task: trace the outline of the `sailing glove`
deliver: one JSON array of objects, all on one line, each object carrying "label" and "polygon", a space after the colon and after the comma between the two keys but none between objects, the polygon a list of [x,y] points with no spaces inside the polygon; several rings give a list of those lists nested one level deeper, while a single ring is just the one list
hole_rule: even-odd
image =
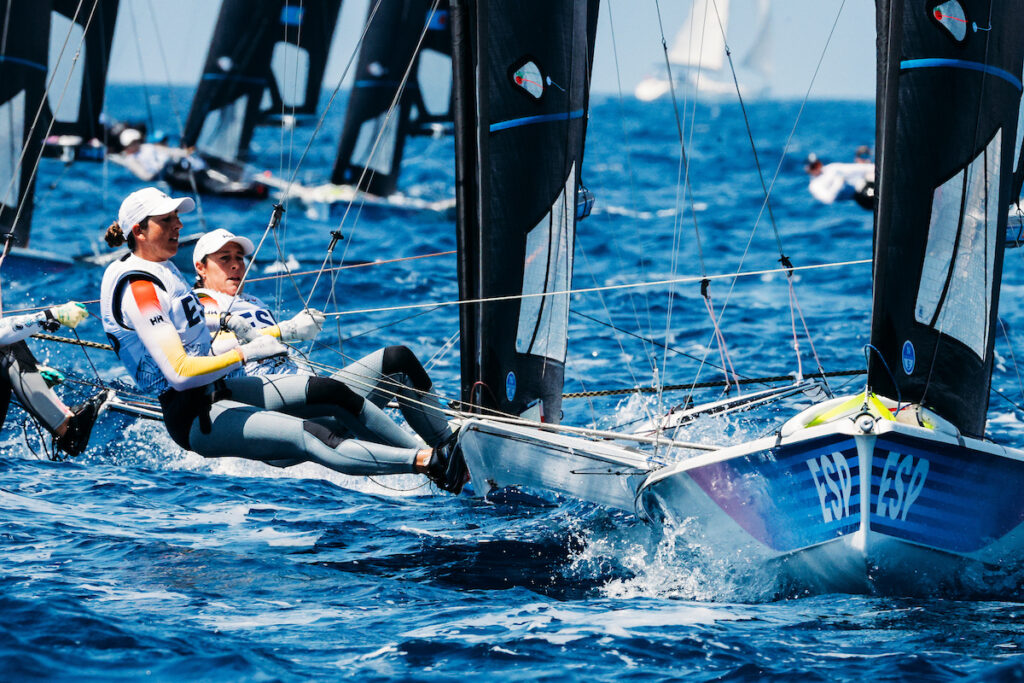
[{"label": "sailing glove", "polygon": [[239,347],[239,350],[242,354],[245,362],[262,360],[268,358],[281,355],[286,355],[289,349],[280,341],[276,338],[260,334],[257,338]]},{"label": "sailing glove", "polygon": [[221,313],[220,326],[222,330],[233,333],[240,343],[245,343],[254,340],[260,336],[260,333],[254,328],[250,322],[239,316],[234,316],[229,313]]},{"label": "sailing glove", "polygon": [[47,318],[60,324],[73,329],[84,320],[89,317],[89,313],[83,304],[75,302],[68,302],[58,306],[52,307],[46,311]]},{"label": "sailing glove", "polygon": [[315,338],[322,328],[326,319],[325,314],[315,309],[308,309],[301,312],[292,318],[279,324],[280,334],[282,341],[290,341],[311,340]]}]

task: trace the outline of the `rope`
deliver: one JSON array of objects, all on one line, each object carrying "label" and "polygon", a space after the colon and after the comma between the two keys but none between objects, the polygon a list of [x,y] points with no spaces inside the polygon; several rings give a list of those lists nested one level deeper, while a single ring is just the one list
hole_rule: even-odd
[{"label": "rope", "polygon": [[[682,283],[689,283],[720,279],[763,276],[769,274],[785,273],[790,268],[774,268],[740,273],[710,275],[705,277],[691,276],[644,282],[581,288],[528,294],[510,295],[495,297],[423,303],[335,312],[325,314],[330,317],[426,308],[431,307],[453,306],[525,299],[539,297],[567,295],[660,286]],[[853,265],[872,264],[871,258],[850,261],[792,267],[793,271],[816,270]]]},{"label": "rope", "polygon": [[[571,392],[562,394],[562,399],[588,398],[635,394],[652,394],[660,391],[679,391],[691,389],[729,387],[730,381],[725,381],[713,381],[690,384],[665,385],[661,387],[637,387],[625,389],[613,389],[585,392]],[[779,375],[777,376],[750,378],[734,378],[730,383],[745,385],[784,382],[792,382],[795,378],[791,375]],[[848,376],[856,376],[865,374],[867,370],[846,370],[844,371],[833,371],[811,376],[806,379]]]},{"label": "rope", "polygon": [[42,340],[69,344],[89,348],[113,351],[113,347],[107,344],[89,341],[78,338],[76,339],[41,333],[31,335],[34,338]]}]

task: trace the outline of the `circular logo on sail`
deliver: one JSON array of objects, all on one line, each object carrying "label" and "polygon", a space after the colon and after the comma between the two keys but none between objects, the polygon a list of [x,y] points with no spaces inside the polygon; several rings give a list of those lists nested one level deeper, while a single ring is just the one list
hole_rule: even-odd
[{"label": "circular logo on sail", "polygon": [[901,358],[902,356],[902,365],[906,375],[910,375],[914,370],[916,359],[914,345],[908,340],[903,344]]},{"label": "circular logo on sail", "polygon": [[507,374],[505,386],[507,400],[512,401],[515,395],[517,386],[516,375],[511,371]]}]

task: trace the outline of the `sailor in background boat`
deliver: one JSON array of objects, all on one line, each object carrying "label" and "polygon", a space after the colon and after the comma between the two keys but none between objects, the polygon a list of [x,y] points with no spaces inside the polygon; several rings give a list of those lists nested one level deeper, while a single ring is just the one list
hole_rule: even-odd
[{"label": "sailor in background boat", "polygon": [[6,419],[12,392],[26,411],[53,435],[54,444],[69,456],[80,455],[86,448],[95,421],[112,392],[104,390],[74,408],[68,408],[50,387],[64,378],[59,373],[38,364],[24,340],[38,332],[55,332],[61,325],[74,328],[89,316],[83,304],[69,302],[34,314],[0,318],[0,424]]},{"label": "sailor in background boat", "polygon": [[160,178],[169,167],[186,159],[194,172],[205,168],[205,162],[185,149],[175,148],[162,144],[146,142],[141,131],[133,128],[126,128],[120,134],[118,140],[122,149],[119,153],[111,155],[111,160],[128,169],[138,178],[147,182]]},{"label": "sailor in background boat", "polygon": [[[254,251],[252,242],[244,237],[238,237],[223,228],[206,233],[197,243],[193,253],[193,261],[197,274],[196,291],[208,314],[217,319],[228,310],[230,329],[216,336],[213,346],[215,352],[222,352],[265,334],[287,341],[312,340],[319,332],[325,320],[323,313],[312,309],[301,312],[289,320],[278,323],[266,304],[257,297],[240,292],[239,287],[245,268],[245,259]],[[432,383],[428,374],[413,352],[405,346],[395,345],[380,349],[352,363],[331,376],[382,409],[394,396],[405,419],[429,446],[438,446],[450,438],[452,433],[437,398],[430,393]],[[314,375],[312,371],[289,355],[245,363],[245,374],[253,376],[284,374]]]},{"label": "sailor in background boat", "polygon": [[282,467],[309,461],[352,476],[422,472],[443,489],[459,492],[465,477],[465,466],[452,441],[431,450],[348,439],[323,423],[331,418],[371,437],[391,435],[393,444],[410,437],[390,422],[381,410],[336,381],[318,377],[288,376],[246,377],[240,372],[245,363],[286,354],[288,349],[274,336],[263,335],[221,354],[212,354],[212,336],[202,305],[171,260],[178,249],[177,239],[182,226],[178,213],[194,210],[192,198],[172,198],[152,186],[132,193],[122,202],[117,221],[107,229],[107,242],[112,248],[127,243],[130,253],[106,267],[101,292],[102,322],[117,354],[142,391],[159,394],[168,433],[178,445],[207,457],[243,457]]},{"label": "sailor in background boat", "polygon": [[831,204],[837,201],[854,200],[864,208],[871,209],[874,204],[874,191],[875,169],[873,163],[860,161],[859,153],[863,150],[859,149],[857,160],[853,163],[833,163],[825,164],[813,153],[808,156],[804,168],[810,178],[808,188],[813,197],[824,204]]}]

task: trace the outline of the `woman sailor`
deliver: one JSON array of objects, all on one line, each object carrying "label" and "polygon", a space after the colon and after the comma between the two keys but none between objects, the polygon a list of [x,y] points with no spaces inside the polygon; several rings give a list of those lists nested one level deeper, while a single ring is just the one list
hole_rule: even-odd
[{"label": "woman sailor", "polygon": [[[221,354],[211,355],[211,336],[201,303],[169,259],[176,254],[181,223],[177,213],[191,211],[195,205],[191,198],[172,198],[151,186],[132,193],[122,202],[117,221],[108,228],[106,239],[112,247],[127,242],[130,253],[110,265],[104,273],[101,294],[102,323],[119,357],[142,390],[159,394],[167,430],[177,444],[207,457],[233,456],[259,460],[283,467],[308,460],[352,476],[423,472],[445,490],[460,491],[466,473],[454,439],[433,450],[403,446],[402,438],[410,438],[376,407],[338,382],[320,377],[285,376],[243,377],[240,371],[243,364],[287,353],[287,348],[275,337],[264,335]],[[329,417],[344,423],[361,436],[374,436],[390,445],[346,439],[314,418]]]},{"label": "woman sailor", "polygon": [[[82,303],[68,302],[34,314],[0,318],[0,425],[6,418],[12,393],[17,397],[22,407],[53,435],[55,445],[70,456],[78,455],[85,450],[95,421],[105,403],[113,394],[107,390],[102,391],[74,408],[68,408],[50,387],[45,368],[39,365],[24,340],[40,331],[53,332],[63,325],[73,329],[89,316]],[[55,373],[51,370],[48,374],[53,377]]]},{"label": "woman sailor", "polygon": [[[230,333],[218,335],[213,347],[222,352],[264,334],[286,341],[310,340],[316,336],[324,322],[324,314],[314,310],[303,311],[289,320],[277,323],[269,308],[257,297],[240,292],[239,288],[245,269],[245,258],[253,253],[253,243],[222,228],[203,235],[194,248],[193,261],[197,273],[196,292],[209,315],[218,319],[222,313],[229,313]],[[354,362],[331,376],[379,407],[384,407],[391,397],[395,397],[406,420],[428,445],[436,446],[451,437],[451,431],[436,397],[430,393],[432,383],[426,371],[411,350],[404,346],[388,346]],[[257,376],[276,374],[314,374],[288,356],[283,356],[245,363],[245,374]]]}]

